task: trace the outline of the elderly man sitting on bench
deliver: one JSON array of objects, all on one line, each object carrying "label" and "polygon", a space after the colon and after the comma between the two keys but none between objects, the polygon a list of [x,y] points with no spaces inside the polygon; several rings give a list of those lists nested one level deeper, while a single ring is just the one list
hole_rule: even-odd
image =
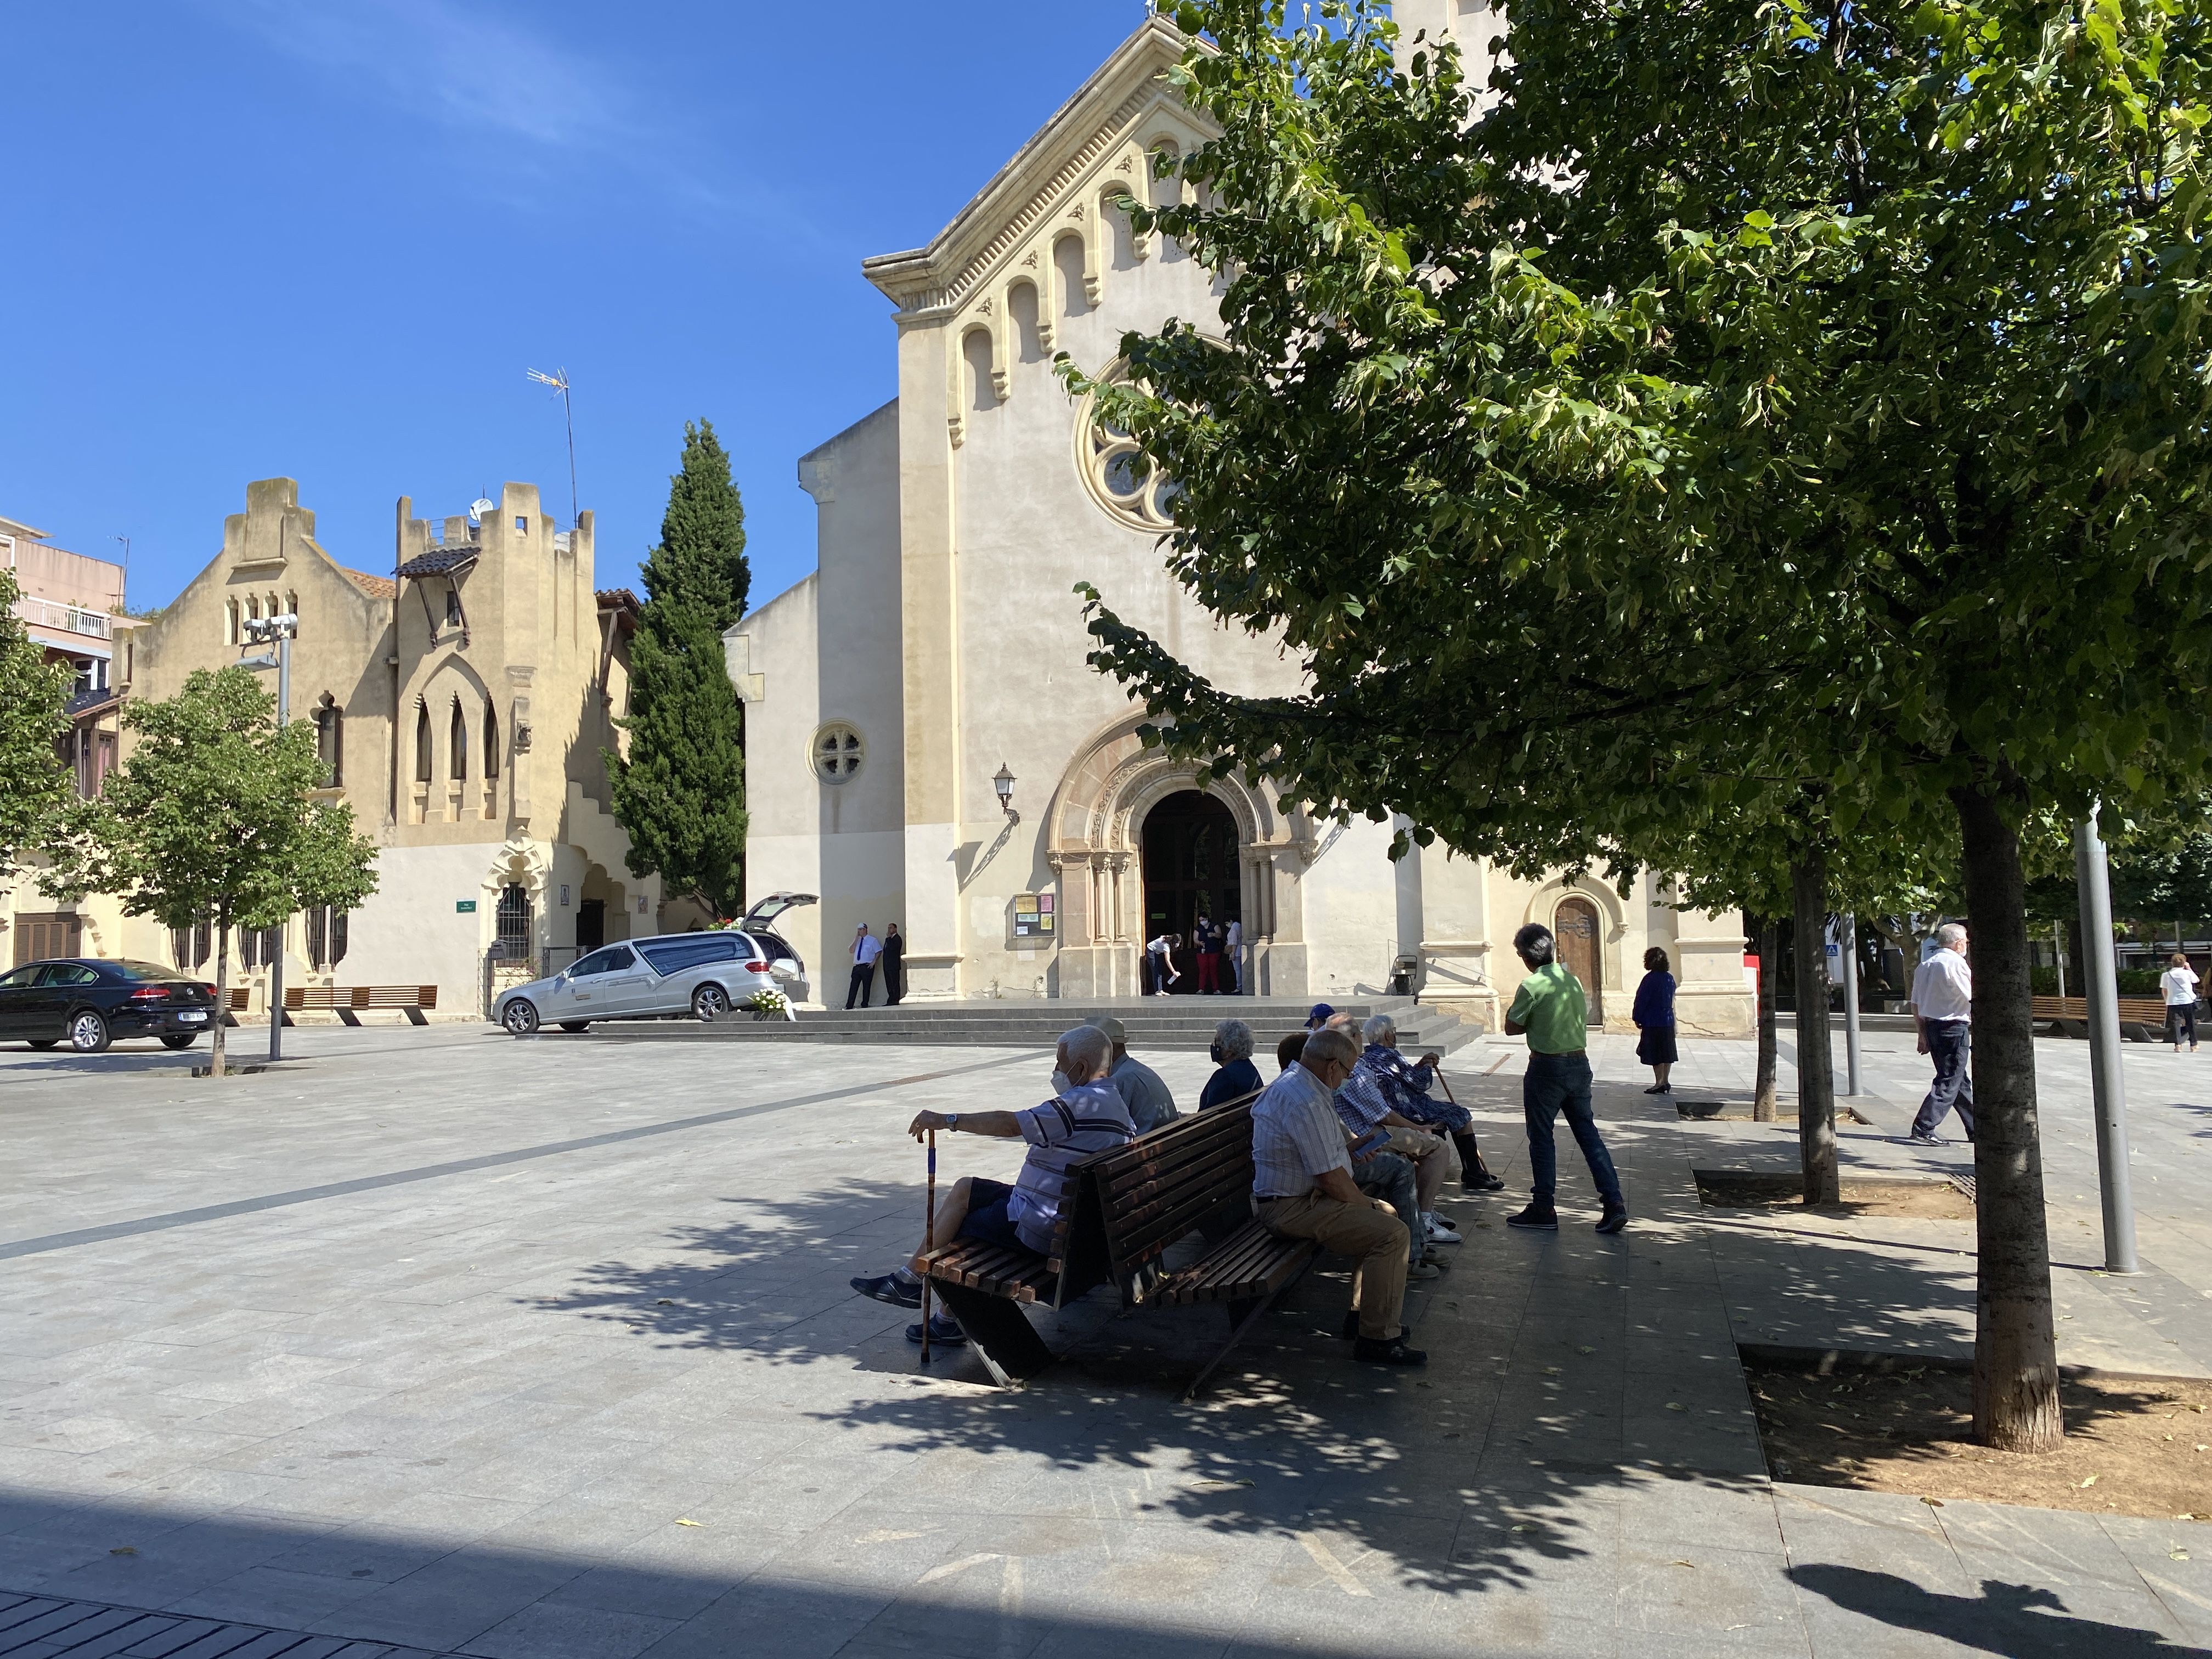
[{"label": "elderly man sitting on bench", "polygon": [[1359,1052],[1356,1041],[1340,1030],[1322,1030],[1307,1038],[1300,1060],[1281,1073],[1251,1108],[1257,1217],[1269,1231],[1281,1236],[1311,1239],[1326,1249],[1356,1258],[1353,1302],[1358,1320],[1354,1358],[1365,1363],[1403,1366],[1425,1364],[1426,1354],[1407,1346],[1400,1322],[1407,1279],[1409,1232],[1385,1200],[1363,1194],[1355,1183],[1343,1128],[1331,1106],[1331,1094],[1350,1073]]},{"label": "elderly man sitting on bench", "polygon": [[1465,1191],[1495,1191],[1505,1184],[1486,1167],[1473,1133],[1471,1113],[1454,1103],[1436,1101],[1428,1092],[1436,1084],[1443,1055],[1432,1051],[1413,1061],[1398,1050],[1399,1033],[1392,1016],[1379,1013],[1368,1018],[1362,1029],[1366,1046],[1346,1092],[1358,1092],[1371,1081],[1373,1091],[1384,1109],[1413,1127],[1449,1133],[1460,1158]]},{"label": "elderly man sitting on bench", "polygon": [[[957,1180],[938,1205],[930,1237],[939,1247],[962,1238],[1043,1254],[1049,1250],[1066,1188],[1066,1170],[1091,1153],[1125,1146],[1137,1133],[1127,1104],[1106,1077],[1114,1058],[1109,1036],[1094,1026],[1071,1029],[1059,1038],[1055,1067],[1069,1085],[1061,1094],[1027,1110],[943,1114],[923,1110],[908,1130],[919,1141],[932,1129],[1024,1140],[1030,1148],[1015,1185],[968,1176]],[[897,1306],[920,1307],[926,1241],[902,1267],[879,1277],[854,1277],[850,1285],[860,1294]],[[966,1340],[956,1320],[940,1313],[929,1321],[931,1341],[954,1345]],[[923,1331],[918,1323],[908,1328],[909,1339],[919,1343]]]}]

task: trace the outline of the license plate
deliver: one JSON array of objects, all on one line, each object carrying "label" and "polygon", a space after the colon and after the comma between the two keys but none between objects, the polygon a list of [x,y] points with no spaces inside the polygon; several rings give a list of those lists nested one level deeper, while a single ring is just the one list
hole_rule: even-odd
[{"label": "license plate", "polygon": [[204,1023],[208,1017],[204,1012],[196,1011],[181,1011],[177,1013],[176,1017],[180,1023],[191,1024]]}]

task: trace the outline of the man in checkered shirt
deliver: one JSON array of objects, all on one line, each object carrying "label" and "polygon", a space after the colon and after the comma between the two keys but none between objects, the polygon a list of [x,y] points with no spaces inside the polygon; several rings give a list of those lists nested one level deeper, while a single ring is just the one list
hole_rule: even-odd
[{"label": "man in checkered shirt", "polygon": [[1425,1364],[1425,1352],[1407,1347],[1401,1322],[1407,1266],[1408,1231],[1383,1200],[1363,1194],[1354,1182],[1343,1126],[1331,1107],[1331,1095],[1350,1073],[1359,1051],[1354,1039],[1342,1031],[1322,1030],[1307,1038],[1300,1060],[1282,1073],[1251,1108],[1257,1217],[1270,1231],[1282,1236],[1312,1239],[1326,1249],[1357,1259],[1353,1295],[1358,1329],[1353,1357],[1363,1363],[1407,1366]]}]

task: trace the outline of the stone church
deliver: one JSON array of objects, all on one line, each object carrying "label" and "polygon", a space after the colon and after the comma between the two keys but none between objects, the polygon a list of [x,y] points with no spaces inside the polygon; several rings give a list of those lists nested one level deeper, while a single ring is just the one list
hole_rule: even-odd
[{"label": "stone church", "polygon": [[[1646,947],[1659,945],[1674,962],[1684,1030],[1739,1034],[1752,1024],[1740,918],[1677,910],[1649,874],[1625,901],[1599,880],[1524,882],[1439,845],[1392,862],[1390,825],[1323,823],[1277,810],[1272,792],[1206,777],[1139,744],[1140,708],[1087,665],[1076,582],[1096,583],[1119,613],[1231,690],[1272,695],[1292,690],[1297,671],[1265,646],[1215,626],[1163,571],[1164,483],[1060,386],[1050,362],[1062,349],[1089,371],[1109,368],[1122,332],[1218,313],[1210,275],[1170,240],[1133,234],[1116,197],[1181,187],[1151,178],[1147,156],[1203,143],[1207,131],[1164,79],[1185,42],[1157,16],[1138,29],[927,247],[865,260],[863,273],[895,306],[898,397],[802,458],[799,481],[818,505],[817,569],[729,630],[730,669],[748,708],[749,891],[805,890],[822,902],[785,918],[826,995],[837,985],[855,925],[900,924],[914,998],[1057,997],[1089,1000],[1136,994],[1144,941],[1206,916],[1243,924],[1244,988],[1254,994],[1331,1000],[1382,990],[1402,973],[1425,1000],[1449,1002],[1492,1026],[1521,970],[1509,940],[1524,921],[1549,924],[1591,992],[1593,1018],[1623,1029]],[[1455,0],[1408,0],[1407,27],[1453,27],[1477,51],[1496,33],[1492,11]]]},{"label": "stone church", "polygon": [[[489,988],[533,978],[606,941],[683,928],[703,919],[687,901],[666,909],[658,879],[629,875],[627,836],[611,815],[603,750],[627,744],[614,720],[627,713],[629,647],[640,606],[628,590],[595,591],[592,513],[565,531],[543,509],[536,486],[511,483],[462,514],[426,520],[398,499],[387,574],[350,568],[323,549],[295,480],[273,477],[248,484],[244,511],[225,519],[222,550],[161,613],[125,635],[114,673],[133,701],[173,696],[193,669],[216,669],[259,652],[252,624],[281,616],[297,618],[290,672],[290,715],[315,725],[329,796],[349,803],[358,828],[377,845],[378,890],[356,913],[298,915],[284,927],[234,937],[231,975],[255,1015],[264,1011],[270,961],[284,952],[286,985],[437,985],[440,1017],[480,1018]],[[86,951],[172,963],[215,976],[210,929],[167,929],[96,896],[79,907]]]}]

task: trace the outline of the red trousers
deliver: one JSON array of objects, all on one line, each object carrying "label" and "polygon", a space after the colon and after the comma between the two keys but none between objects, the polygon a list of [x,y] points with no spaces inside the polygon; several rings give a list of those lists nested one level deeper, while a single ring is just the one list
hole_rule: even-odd
[{"label": "red trousers", "polygon": [[1224,956],[1218,952],[1201,952],[1196,957],[1197,976],[1197,989],[1200,994],[1221,992],[1220,969]]}]

